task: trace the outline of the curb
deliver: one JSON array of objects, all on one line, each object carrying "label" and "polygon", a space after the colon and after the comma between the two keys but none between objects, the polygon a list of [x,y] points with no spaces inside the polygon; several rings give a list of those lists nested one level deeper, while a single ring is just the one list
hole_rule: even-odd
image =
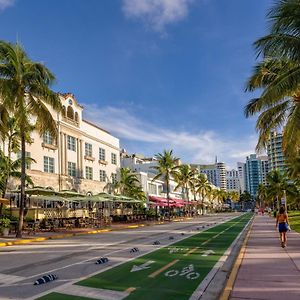
[{"label": "curb", "polygon": [[239,269],[243,260],[245,254],[246,248],[253,225],[253,220],[252,218],[251,224],[244,240],[240,250],[234,263],[224,289],[219,299],[220,300],[228,300],[231,294]]},{"label": "curb", "polygon": [[[48,240],[60,239],[77,236],[87,235],[92,234],[96,234],[114,231],[117,231],[127,229],[134,229],[147,226],[160,225],[167,223],[165,221],[161,221],[151,224],[143,224],[145,223],[134,225],[129,225],[117,228],[110,228],[95,230],[93,230],[85,232],[69,233],[44,237],[40,237],[32,239],[16,240],[17,241],[6,242],[0,243],[0,248],[3,247],[18,245],[22,245],[31,243],[40,242]],[[181,219],[177,219],[170,222],[181,222],[186,220],[190,220],[193,218],[183,218]]]}]

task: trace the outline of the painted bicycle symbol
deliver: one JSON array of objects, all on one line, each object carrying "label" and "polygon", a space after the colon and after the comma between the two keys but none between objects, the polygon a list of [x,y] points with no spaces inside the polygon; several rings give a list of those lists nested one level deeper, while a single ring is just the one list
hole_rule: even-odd
[{"label": "painted bicycle symbol", "polygon": [[200,275],[198,272],[195,272],[194,267],[191,263],[189,266],[183,268],[181,271],[177,270],[170,270],[165,273],[166,278],[167,277],[184,276],[188,279],[191,280],[197,279]]}]

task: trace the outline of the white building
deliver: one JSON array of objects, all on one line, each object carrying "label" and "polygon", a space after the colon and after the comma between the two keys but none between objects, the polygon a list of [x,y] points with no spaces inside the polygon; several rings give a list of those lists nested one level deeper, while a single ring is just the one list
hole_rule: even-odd
[{"label": "white building", "polygon": [[119,139],[113,136],[107,131],[88,121],[83,119],[82,115],[83,111],[83,107],[79,105],[73,94],[59,94],[63,107],[62,113],[57,113],[48,107],[58,127],[58,135],[56,140],[48,133],[41,136],[35,130],[32,134],[32,144],[27,144],[26,149],[27,155],[33,158],[36,162],[28,166],[27,174],[31,177],[35,185],[46,187],[51,187],[55,190],[74,189],[79,192],[84,193],[90,192],[94,194],[102,192],[112,183],[116,181],[118,170],[120,166],[120,156]]},{"label": "white building", "polygon": [[235,191],[240,192],[241,188],[240,189],[239,172],[236,170],[232,169],[231,171],[226,171],[226,179],[227,191]]},{"label": "white building", "polygon": [[237,163],[238,174],[240,190],[240,193],[242,193],[246,191],[246,163],[240,162]]}]

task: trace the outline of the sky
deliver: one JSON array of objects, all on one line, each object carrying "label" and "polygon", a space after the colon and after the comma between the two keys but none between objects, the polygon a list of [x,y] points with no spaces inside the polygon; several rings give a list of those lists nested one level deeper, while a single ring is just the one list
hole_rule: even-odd
[{"label": "sky", "polygon": [[80,104],[84,105],[84,117],[104,128],[120,139],[121,147],[130,153],[139,153],[150,157],[169,148],[185,163],[213,163],[216,157],[227,164],[228,169],[236,167],[236,161],[245,161],[246,156],[254,152],[257,139],[255,128],[256,118],[246,119],[243,113],[244,106],[256,95],[244,92],[246,82],[257,60],[253,44],[255,40],[267,33],[268,27],[266,15],[272,4],[271,0],[89,0],[0,0],[0,39],[11,42],[20,42],[32,60],[43,62],[56,76],[56,81],[52,88],[56,91],[73,93]]}]

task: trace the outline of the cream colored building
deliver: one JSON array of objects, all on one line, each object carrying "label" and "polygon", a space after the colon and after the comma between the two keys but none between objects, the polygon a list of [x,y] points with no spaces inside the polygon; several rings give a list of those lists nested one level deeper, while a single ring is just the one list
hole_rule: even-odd
[{"label": "cream colored building", "polygon": [[59,94],[63,107],[62,113],[57,113],[49,109],[58,127],[58,136],[55,140],[47,133],[41,136],[35,131],[32,135],[33,143],[26,146],[27,155],[33,158],[36,162],[28,166],[27,174],[30,175],[35,185],[46,187],[51,187],[55,190],[73,189],[84,194],[90,193],[95,194],[104,191],[109,188],[110,184],[115,182],[117,177],[117,173],[120,166],[120,156],[119,139],[113,136],[105,130],[82,118],[83,107],[79,104],[73,94]]}]

